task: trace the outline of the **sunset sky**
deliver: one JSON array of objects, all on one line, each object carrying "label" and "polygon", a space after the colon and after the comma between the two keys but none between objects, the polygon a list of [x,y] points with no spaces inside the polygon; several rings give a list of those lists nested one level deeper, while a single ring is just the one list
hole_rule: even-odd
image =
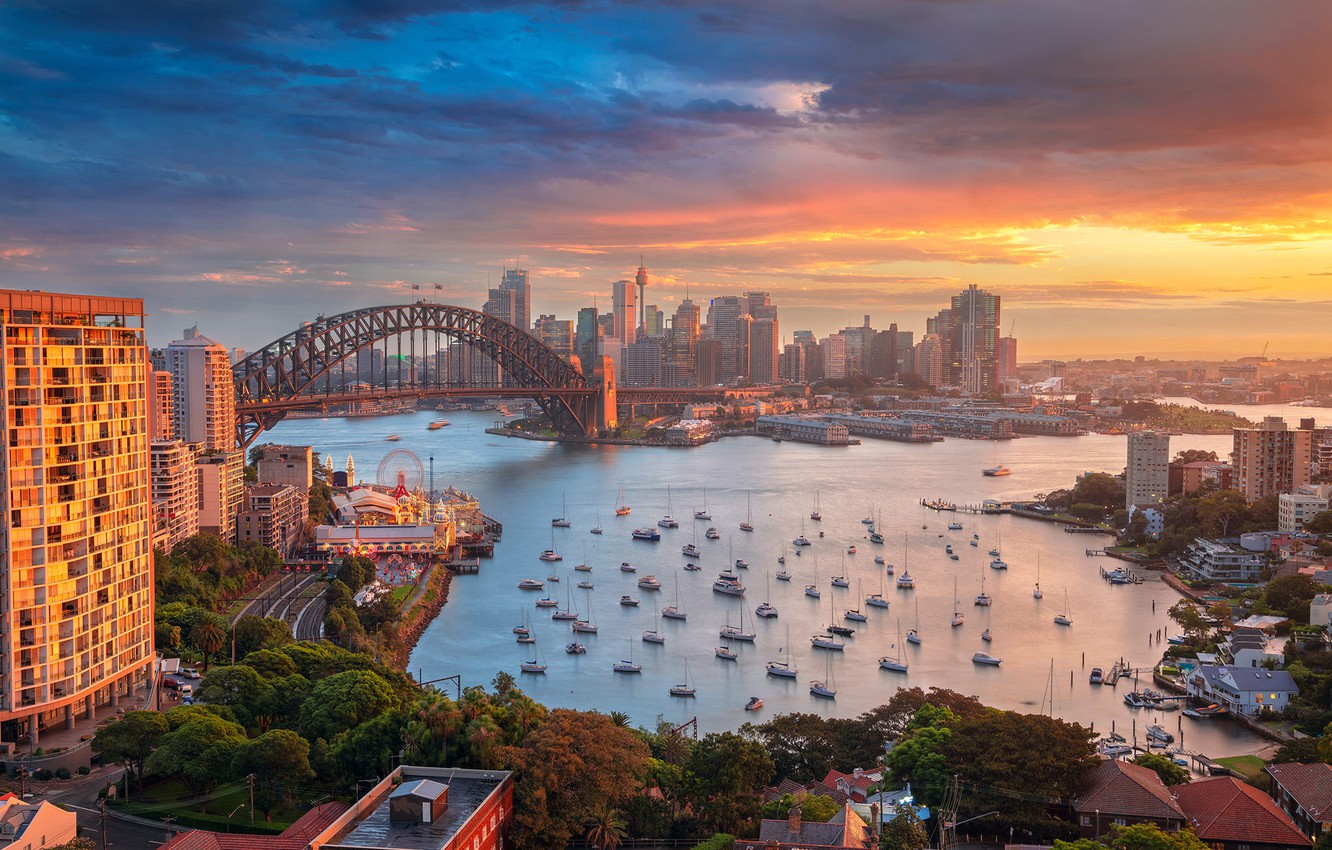
[{"label": "sunset sky", "polygon": [[782,330],[827,332],[871,318],[923,334],[925,319],[971,282],[1003,295],[1004,331],[1015,321],[1022,359],[1117,355],[1246,356],[1326,356],[1332,312],[1332,4],[1323,0],[1114,0],[841,0],[674,0],[670,3],[219,0],[19,0],[0,7],[0,286],[144,296],[156,346],[192,324],[228,345],[255,348],[319,313],[412,300],[411,283],[446,301],[478,308],[506,263],[530,269],[536,312],[571,318],[644,260],[652,275],[647,299],[671,313],[679,300],[767,289],[781,309]]}]

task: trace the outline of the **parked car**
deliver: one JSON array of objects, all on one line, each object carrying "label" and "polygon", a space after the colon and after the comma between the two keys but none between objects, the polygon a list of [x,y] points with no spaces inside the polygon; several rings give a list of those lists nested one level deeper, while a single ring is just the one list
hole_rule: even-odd
[{"label": "parked car", "polygon": [[180,693],[187,698],[192,696],[193,690],[192,685],[185,683],[179,685]]},{"label": "parked car", "polygon": [[202,674],[197,669],[191,668],[186,668],[181,670],[180,675],[191,680],[197,680],[202,678]]},{"label": "parked car", "polygon": [[163,679],[163,687],[168,690],[178,690],[180,687],[180,683],[174,679],[168,677]]}]

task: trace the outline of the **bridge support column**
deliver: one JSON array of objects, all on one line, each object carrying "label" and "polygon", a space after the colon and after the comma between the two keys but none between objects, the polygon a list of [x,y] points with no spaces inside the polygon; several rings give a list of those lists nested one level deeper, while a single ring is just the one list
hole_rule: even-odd
[{"label": "bridge support column", "polygon": [[616,391],[616,379],[614,362],[611,357],[603,355],[598,360],[594,372],[594,380],[598,390],[594,405],[594,415],[588,425],[589,432],[593,434],[602,429],[613,429],[618,427],[618,415]]}]

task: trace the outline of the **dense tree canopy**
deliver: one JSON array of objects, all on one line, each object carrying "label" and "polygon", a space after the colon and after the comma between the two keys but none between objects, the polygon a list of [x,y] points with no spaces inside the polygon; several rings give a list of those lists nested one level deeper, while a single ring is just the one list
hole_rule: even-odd
[{"label": "dense tree canopy", "polygon": [[93,745],[106,761],[123,763],[141,785],[143,779],[145,762],[156,748],[160,740],[170,729],[166,716],[156,711],[129,711],[122,718],[97,731]]}]

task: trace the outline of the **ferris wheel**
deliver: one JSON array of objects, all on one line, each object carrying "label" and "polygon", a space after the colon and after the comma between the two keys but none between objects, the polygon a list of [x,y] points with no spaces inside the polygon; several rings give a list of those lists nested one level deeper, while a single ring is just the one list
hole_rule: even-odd
[{"label": "ferris wheel", "polygon": [[405,449],[394,449],[384,456],[378,467],[377,482],[380,486],[387,488],[403,487],[407,492],[413,492],[422,487],[424,479],[424,467],[418,456],[412,451]]}]

